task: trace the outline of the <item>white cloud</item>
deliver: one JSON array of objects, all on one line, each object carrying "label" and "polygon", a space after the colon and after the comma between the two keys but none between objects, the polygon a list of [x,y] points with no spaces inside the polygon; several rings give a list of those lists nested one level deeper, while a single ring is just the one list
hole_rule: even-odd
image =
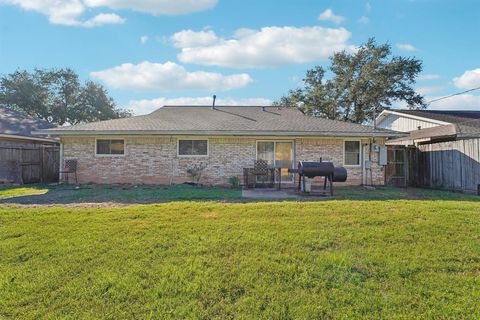
[{"label": "white cloud", "polygon": [[217,4],[218,0],[140,0],[84,0],[85,4],[90,7],[107,7],[113,9],[126,9],[153,14],[164,15],[178,15],[202,11],[213,8]]},{"label": "white cloud", "polygon": [[[479,110],[480,102],[480,95],[464,94],[462,95],[454,96],[449,98],[432,103],[427,109],[436,110]],[[424,100],[428,101],[440,98],[440,96],[429,96]]]},{"label": "white cloud", "polygon": [[180,48],[207,46],[215,43],[220,40],[213,31],[209,30],[196,32],[189,29],[190,30],[185,30],[175,33],[171,38],[172,41],[175,47]]},{"label": "white cloud", "polygon": [[116,14],[112,13],[107,13],[109,14],[99,14],[92,18],[84,22],[82,25],[89,28],[92,27],[101,26],[107,24],[121,24],[125,23],[126,20]]},{"label": "white cloud", "polygon": [[340,24],[346,20],[346,18],[342,16],[334,14],[332,9],[328,8],[330,9],[327,9],[319,15],[318,19],[322,21],[330,21],[338,25],[339,24]]},{"label": "white cloud", "polygon": [[358,21],[360,23],[364,24],[368,24],[369,22],[369,18],[366,16],[361,16]]},{"label": "white cloud", "polygon": [[428,81],[431,80],[435,80],[440,78],[440,76],[436,74],[423,74],[418,77],[418,80]]},{"label": "white cloud", "polygon": [[[170,99],[166,98],[135,100],[130,100],[128,109],[130,109],[137,115],[147,114],[157,109],[166,105],[212,105],[212,97],[206,96],[208,97],[183,97]],[[251,106],[249,105],[258,106],[267,106],[272,104],[272,100],[261,98],[233,99],[234,98],[220,98],[216,100],[216,105],[231,106]]]},{"label": "white cloud", "polygon": [[73,25],[81,25],[80,21],[78,21],[78,17],[84,13],[85,7],[80,0],[67,0],[63,1],[53,0],[0,0],[0,4],[15,5],[20,7],[25,10],[38,12],[47,16],[52,24]]},{"label": "white cloud", "polygon": [[401,50],[410,52],[417,51],[417,47],[416,49],[413,45],[409,44],[402,44],[398,43],[397,45],[396,43],[396,47]]},{"label": "white cloud", "polygon": [[[212,31],[206,31],[195,32],[188,29],[177,33],[172,36],[175,46],[182,48],[177,58],[184,63],[189,63],[239,68],[265,67],[286,64],[302,63],[325,60],[335,52],[346,49],[353,51],[354,47],[347,44],[351,36],[350,32],[343,28],[303,27],[265,27],[260,30],[244,29],[239,29],[231,39],[220,38]],[[200,44],[196,38],[205,40],[208,44]]]},{"label": "white cloud", "polygon": [[149,39],[149,37],[145,35],[140,37],[140,42],[141,44],[145,44]]},{"label": "white cloud", "polygon": [[465,71],[462,75],[453,79],[453,82],[456,87],[463,89],[469,89],[480,86],[480,68],[476,69],[470,70]]},{"label": "white cloud", "polygon": [[113,10],[120,9],[124,9],[138,11],[153,14],[173,15],[190,13],[209,9],[215,6],[218,0],[144,0],[140,1],[136,0],[38,0],[0,0],[0,5],[13,5],[18,6],[25,10],[34,11],[42,14],[48,17],[50,23],[55,24],[71,26],[78,26],[89,27],[98,26],[106,24],[114,24],[123,23],[124,19],[113,13],[100,14],[91,19],[86,19],[82,17],[89,8],[100,7],[108,8]]},{"label": "white cloud", "polygon": [[160,90],[166,91],[179,90],[229,90],[235,88],[243,87],[254,81],[247,73],[228,75],[223,75],[219,73],[201,71],[189,72],[184,67],[173,62],[159,63],[154,63],[145,61],[138,64],[127,63],[108,69],[90,73],[90,76],[100,80],[110,87],[118,89],[143,90],[157,91]]},{"label": "white cloud", "polygon": [[435,93],[445,89],[447,87],[439,85],[441,86],[424,86],[418,87],[416,88],[416,92],[422,95],[426,95]]}]

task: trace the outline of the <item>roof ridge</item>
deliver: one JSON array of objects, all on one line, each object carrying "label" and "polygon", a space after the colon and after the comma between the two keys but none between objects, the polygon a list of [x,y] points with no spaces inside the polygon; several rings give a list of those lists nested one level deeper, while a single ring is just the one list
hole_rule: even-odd
[{"label": "roof ridge", "polygon": [[38,118],[35,117],[30,115],[23,111],[16,110],[0,106],[0,112],[4,112],[13,114],[19,116],[23,117],[23,118],[35,121],[48,123],[51,124],[50,122],[44,119]]},{"label": "roof ridge", "polygon": [[405,112],[418,112],[437,113],[480,113],[480,111],[474,110],[467,110],[469,109],[461,110],[419,110],[415,109],[411,110],[412,109],[388,109],[388,111]]},{"label": "roof ridge", "polygon": [[[257,108],[289,108],[285,106],[260,105],[215,105],[215,108],[221,107],[222,108],[230,108],[239,107],[244,108],[248,107]],[[158,110],[162,108],[171,107],[189,107],[208,108],[212,108],[212,105],[165,105],[157,109]]]}]

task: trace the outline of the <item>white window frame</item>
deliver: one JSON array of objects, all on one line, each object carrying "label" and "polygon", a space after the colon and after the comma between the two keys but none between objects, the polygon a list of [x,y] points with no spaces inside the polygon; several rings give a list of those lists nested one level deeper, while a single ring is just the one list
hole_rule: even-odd
[{"label": "white window frame", "polygon": [[[201,138],[195,137],[197,138],[178,138],[177,141],[177,157],[184,158],[205,158],[209,157],[210,152],[209,145],[210,147],[209,139],[207,138]],[[205,155],[180,155],[179,152],[179,147],[180,141],[193,141],[195,140],[202,140],[207,141],[207,154]]]},{"label": "white window frame", "polygon": [[[126,140],[125,138],[117,137],[106,137],[104,138],[95,138],[95,157],[125,157],[127,153],[127,145]],[[122,154],[98,154],[97,149],[97,141],[99,140],[123,140],[124,148],[124,153]]]},{"label": "white window frame", "polygon": [[[343,142],[343,166],[348,167],[361,167],[363,155],[361,154],[363,154],[362,149],[363,151],[362,145],[362,141],[358,139],[345,139]],[[345,160],[346,152],[345,146],[346,142],[358,142],[359,144],[359,163],[357,164],[351,165],[353,164],[345,164]]]}]

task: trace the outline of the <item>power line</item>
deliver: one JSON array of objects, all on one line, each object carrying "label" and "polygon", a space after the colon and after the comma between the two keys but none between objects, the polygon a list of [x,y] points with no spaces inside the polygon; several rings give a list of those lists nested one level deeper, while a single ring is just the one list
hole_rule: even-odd
[{"label": "power line", "polygon": [[469,89],[465,91],[460,92],[446,96],[434,99],[427,102],[426,101],[426,105],[430,105],[431,103],[446,99],[456,96],[460,95],[477,90],[480,90],[480,87],[474,87],[476,88]]}]

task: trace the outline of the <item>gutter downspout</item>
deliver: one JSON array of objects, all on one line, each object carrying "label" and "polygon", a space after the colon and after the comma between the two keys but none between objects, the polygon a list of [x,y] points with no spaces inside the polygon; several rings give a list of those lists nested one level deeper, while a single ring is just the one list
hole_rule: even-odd
[{"label": "gutter downspout", "polygon": [[63,181],[63,172],[62,174],[63,169],[64,157],[63,152],[64,154],[64,145],[61,139],[60,140],[59,160],[59,183]]},{"label": "gutter downspout", "polygon": [[362,165],[361,167],[362,169],[362,185],[367,185],[367,175],[366,160],[367,158],[365,153],[367,149],[368,145],[368,143],[361,143],[362,147],[361,153],[362,157],[361,161]]}]

